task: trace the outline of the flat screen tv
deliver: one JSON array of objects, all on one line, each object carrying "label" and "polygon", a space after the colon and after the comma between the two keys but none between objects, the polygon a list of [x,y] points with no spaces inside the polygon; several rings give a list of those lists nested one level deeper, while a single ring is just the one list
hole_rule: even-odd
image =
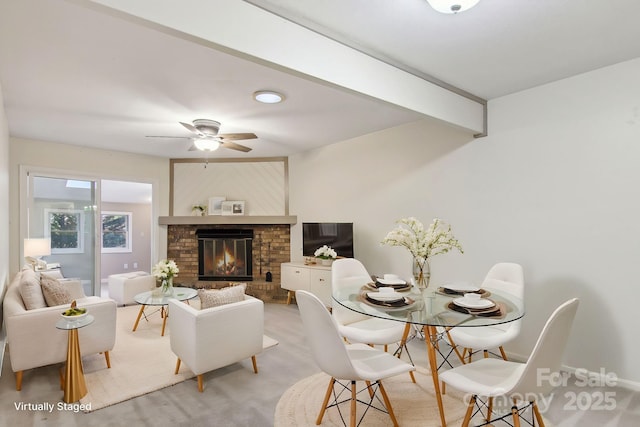
[{"label": "flat screen tv", "polygon": [[339,257],[354,258],[353,243],[353,223],[321,222],[306,222],[302,224],[303,238],[303,256],[314,256],[314,252],[320,247],[324,245],[332,247],[337,253]]}]

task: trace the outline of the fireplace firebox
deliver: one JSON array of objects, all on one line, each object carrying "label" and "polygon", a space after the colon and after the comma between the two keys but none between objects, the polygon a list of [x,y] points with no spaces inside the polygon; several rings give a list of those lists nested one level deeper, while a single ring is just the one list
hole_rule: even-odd
[{"label": "fireplace firebox", "polygon": [[226,280],[252,281],[252,252],[253,230],[239,229],[204,229],[195,231],[198,242],[198,279],[205,281],[222,281]]}]

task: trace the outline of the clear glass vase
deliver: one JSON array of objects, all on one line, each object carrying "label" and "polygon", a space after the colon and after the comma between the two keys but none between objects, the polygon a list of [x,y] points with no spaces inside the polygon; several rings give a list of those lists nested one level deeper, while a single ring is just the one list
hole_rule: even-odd
[{"label": "clear glass vase", "polygon": [[165,296],[169,296],[173,295],[173,277],[166,278],[168,279],[163,280],[161,285],[162,293]]},{"label": "clear glass vase", "polygon": [[429,260],[428,258],[413,258],[413,276],[415,280],[417,286],[420,290],[424,290],[428,288],[430,281],[430,276],[431,276]]}]

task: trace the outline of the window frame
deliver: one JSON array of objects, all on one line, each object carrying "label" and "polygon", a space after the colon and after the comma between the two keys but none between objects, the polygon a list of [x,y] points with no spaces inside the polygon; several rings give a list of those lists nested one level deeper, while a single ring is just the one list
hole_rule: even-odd
[{"label": "window frame", "polygon": [[[120,211],[102,211],[100,214],[100,241],[101,253],[133,253],[132,242],[133,214],[132,212]],[[113,248],[104,246],[104,216],[123,216],[127,218],[127,223],[125,236],[126,240],[126,247],[115,247]]]},{"label": "window frame", "polygon": [[[84,211],[76,209],[67,209],[45,208],[44,212],[46,220],[44,225],[45,229],[44,231],[45,237],[51,239],[51,254],[77,254],[84,253]],[[73,215],[77,217],[76,231],[77,235],[77,243],[76,247],[70,248],[58,248],[54,247],[54,239],[52,238],[51,227],[51,215],[55,214]]]}]

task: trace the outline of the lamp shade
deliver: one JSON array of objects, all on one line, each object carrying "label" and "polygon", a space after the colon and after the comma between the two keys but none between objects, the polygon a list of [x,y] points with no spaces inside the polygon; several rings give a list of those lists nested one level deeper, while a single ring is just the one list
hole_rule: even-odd
[{"label": "lamp shade", "polygon": [[439,12],[448,14],[452,14],[464,11],[469,9],[475,6],[480,0],[426,0],[435,10]]},{"label": "lamp shade", "polygon": [[214,151],[218,149],[220,145],[218,141],[210,139],[202,138],[203,139],[198,139],[194,140],[194,145],[195,145],[197,149],[204,151]]},{"label": "lamp shade", "polygon": [[48,238],[35,238],[31,239],[24,239],[24,256],[37,257],[46,256],[51,255],[51,240]]}]

